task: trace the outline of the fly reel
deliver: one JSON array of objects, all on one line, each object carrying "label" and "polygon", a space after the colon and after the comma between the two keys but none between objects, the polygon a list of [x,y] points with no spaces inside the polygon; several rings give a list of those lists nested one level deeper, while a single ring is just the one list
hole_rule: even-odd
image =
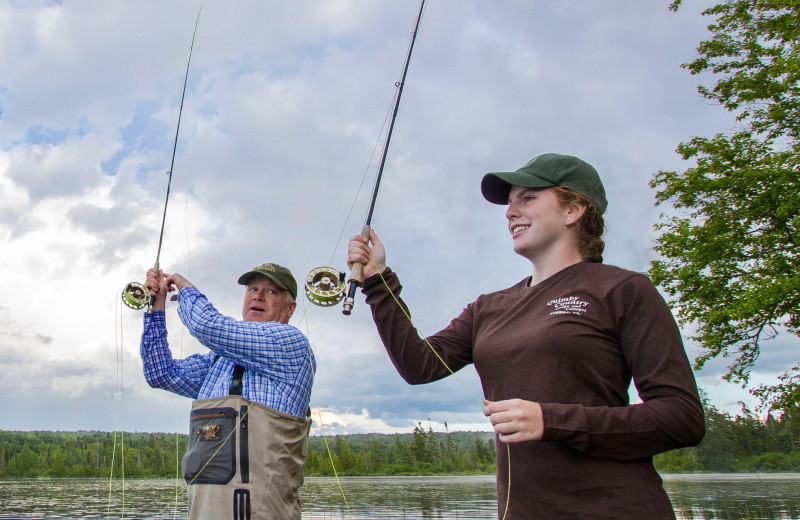
[{"label": "fly reel", "polygon": [[150,292],[145,286],[137,282],[129,282],[122,292],[121,298],[124,304],[130,308],[136,310],[140,310],[150,303]]},{"label": "fly reel", "polygon": [[310,271],[306,279],[305,286],[305,292],[306,296],[310,302],[318,306],[327,307],[335,305],[341,301],[345,295],[345,273],[341,272],[336,268],[325,266],[321,266]]}]

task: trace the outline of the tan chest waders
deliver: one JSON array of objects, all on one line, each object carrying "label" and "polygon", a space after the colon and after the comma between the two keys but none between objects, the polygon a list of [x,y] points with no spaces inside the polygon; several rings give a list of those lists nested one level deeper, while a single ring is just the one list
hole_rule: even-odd
[{"label": "tan chest waders", "polygon": [[[183,476],[189,485],[189,520],[233,520],[300,519],[301,514],[298,491],[303,482],[303,470],[307,449],[307,439],[311,424],[311,418],[299,418],[247,400],[237,394],[223,397],[193,401],[190,417],[190,436],[187,450],[182,462]],[[241,392],[241,371],[238,380],[235,373],[231,393]]]}]

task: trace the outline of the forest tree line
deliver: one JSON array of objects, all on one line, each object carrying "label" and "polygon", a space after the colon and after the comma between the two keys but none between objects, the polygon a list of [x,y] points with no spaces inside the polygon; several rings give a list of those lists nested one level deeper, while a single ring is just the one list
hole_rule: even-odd
[{"label": "forest tree line", "polygon": [[741,413],[732,417],[729,413],[719,410],[703,398],[706,432],[704,439],[698,446],[663,453],[654,457],[655,466],[662,473],[696,472],[800,472],[800,406],[787,407],[785,412],[777,417],[768,413],[765,418],[760,417],[741,402]]},{"label": "forest tree line", "polygon": [[[81,431],[77,432],[28,431],[0,431],[0,478],[39,477],[108,477],[113,465],[113,475],[133,478],[158,477],[174,477],[187,444],[188,436],[184,434]],[[373,434],[326,437],[310,436],[305,471],[307,476],[334,475],[334,465],[338,475],[448,474],[493,473],[495,466],[494,434],[484,432],[458,432],[442,434],[423,429],[419,423],[410,434]]]},{"label": "forest tree line", "polygon": [[[0,478],[25,477],[109,477],[113,466],[113,476],[140,477],[174,477],[187,443],[187,435],[159,433],[8,431],[0,431]],[[493,433],[479,432],[438,433],[420,423],[408,434],[365,434],[328,437],[310,437],[305,472],[307,476],[334,475],[334,469],[338,475],[495,474],[495,439]],[[660,472],[800,472],[800,409],[793,407],[778,417],[767,415],[764,420],[743,405],[741,413],[731,416],[705,401],[706,435],[699,446],[658,454],[653,461]]]}]

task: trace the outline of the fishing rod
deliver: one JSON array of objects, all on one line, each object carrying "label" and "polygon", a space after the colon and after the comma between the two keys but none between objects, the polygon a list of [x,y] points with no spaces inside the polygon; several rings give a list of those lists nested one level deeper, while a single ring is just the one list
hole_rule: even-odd
[{"label": "fishing rod", "polygon": [[[331,267],[320,267],[313,270],[309,273],[306,283],[306,294],[309,300],[316,305],[327,306],[335,304],[344,299],[342,314],[350,316],[354,303],[355,292],[363,281],[363,264],[354,262],[347,284],[346,298],[345,291],[344,274]],[[426,0],[422,0],[419,10],[400,81],[395,84],[396,92],[393,111],[379,166],[366,220],[361,232],[362,236],[368,239],[371,228],[371,223],[388,151],[413,50]]]},{"label": "fishing rod", "polygon": [[[409,66],[424,7],[425,0],[422,0],[405,63],[401,79],[397,85],[397,94],[394,109],[386,139],[366,220],[361,233],[362,237],[369,239],[372,218],[383,172],[390,142]],[[344,301],[342,312],[345,315],[350,315],[354,304],[354,297],[357,289],[363,281],[362,270],[364,265],[357,262],[352,266],[348,286],[347,295]]]},{"label": "fishing rod", "polygon": [[[189,57],[187,63],[180,104],[178,118],[169,170],[167,171],[168,177],[165,200],[154,270],[158,271],[160,266],[160,255],[163,241],[166,215],[170,192],[173,171],[180,128],[182,113],[184,102],[194,43],[202,9],[201,4],[197,17],[190,46]],[[147,306],[149,313],[154,296],[150,292],[145,286],[137,282],[131,282],[126,285],[122,292],[122,300],[125,305],[133,309],[138,310]]]}]

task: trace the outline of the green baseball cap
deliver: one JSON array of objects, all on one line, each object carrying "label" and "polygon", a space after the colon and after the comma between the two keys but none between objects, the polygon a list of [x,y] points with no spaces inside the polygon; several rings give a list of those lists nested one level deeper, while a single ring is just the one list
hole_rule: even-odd
[{"label": "green baseball cap", "polygon": [[241,285],[246,285],[253,276],[258,275],[266,276],[281,288],[287,290],[295,300],[297,296],[297,282],[289,269],[274,263],[266,263],[255,267],[252,270],[245,273],[239,277],[238,282]]},{"label": "green baseball cap", "polygon": [[598,207],[601,213],[604,213],[608,205],[603,185],[595,168],[579,158],[573,156],[551,153],[537,156],[520,168],[513,172],[491,172],[484,175],[481,184],[481,190],[484,197],[487,201],[497,204],[508,204],[508,198],[512,185],[535,188],[544,188],[558,186],[563,186],[571,189],[585,196]]}]

